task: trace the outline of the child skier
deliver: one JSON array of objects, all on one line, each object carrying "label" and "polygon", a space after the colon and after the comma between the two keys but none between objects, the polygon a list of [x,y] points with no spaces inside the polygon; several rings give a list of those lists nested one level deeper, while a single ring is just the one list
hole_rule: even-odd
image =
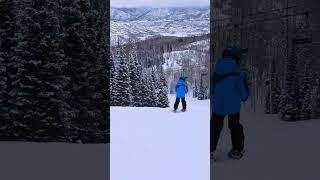
[{"label": "child skier", "polygon": [[174,111],[175,113],[179,105],[180,101],[181,98],[182,102],[182,106],[183,106],[182,112],[186,111],[186,106],[185,95],[188,91],[188,87],[186,83],[186,78],[188,77],[180,77],[176,85],[176,100],[174,104]]},{"label": "child skier", "polygon": [[223,126],[223,123],[225,116],[228,116],[228,126],[231,132],[232,148],[228,154],[229,158],[240,159],[243,155],[244,145],[245,135],[244,137],[243,127],[240,122],[240,111],[241,101],[246,101],[248,97],[248,90],[244,75],[241,73],[240,68],[239,62],[241,57],[241,54],[247,51],[239,48],[234,47],[230,47],[225,49],[223,53],[223,57],[216,62],[212,82],[212,88],[211,92],[212,100],[212,106],[213,108],[211,118],[210,144],[211,146],[211,158],[214,159],[214,155]]}]

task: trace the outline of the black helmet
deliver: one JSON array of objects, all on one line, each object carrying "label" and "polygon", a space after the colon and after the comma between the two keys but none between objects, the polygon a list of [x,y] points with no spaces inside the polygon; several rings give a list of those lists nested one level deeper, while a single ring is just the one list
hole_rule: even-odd
[{"label": "black helmet", "polygon": [[232,58],[238,60],[236,61],[240,61],[242,55],[248,52],[248,48],[243,49],[238,47],[230,47],[226,48],[223,52],[223,58]]},{"label": "black helmet", "polygon": [[185,81],[188,77],[184,76],[182,77],[180,77],[180,79]]}]

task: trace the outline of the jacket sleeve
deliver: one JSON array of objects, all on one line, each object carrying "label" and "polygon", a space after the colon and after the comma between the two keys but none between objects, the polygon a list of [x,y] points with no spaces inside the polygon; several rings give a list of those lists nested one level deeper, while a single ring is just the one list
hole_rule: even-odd
[{"label": "jacket sleeve", "polygon": [[210,96],[213,97],[215,91],[216,83],[216,79],[218,75],[216,74],[218,73],[216,73],[219,67],[219,61],[220,63],[219,59],[214,66],[213,68],[214,72],[213,70],[212,78],[210,80]]},{"label": "jacket sleeve", "polygon": [[238,85],[238,86],[240,93],[241,99],[242,101],[246,101],[248,98],[248,86],[246,80],[246,75],[243,73],[242,72],[239,78]]},{"label": "jacket sleeve", "polygon": [[209,80],[211,81],[210,84],[211,82],[210,87],[211,85],[210,91],[210,95],[213,96],[214,95],[215,87],[215,83],[216,73],[213,73],[212,77],[213,78]]},{"label": "jacket sleeve", "polygon": [[188,93],[188,87],[189,86],[185,85],[186,89],[186,93]]}]

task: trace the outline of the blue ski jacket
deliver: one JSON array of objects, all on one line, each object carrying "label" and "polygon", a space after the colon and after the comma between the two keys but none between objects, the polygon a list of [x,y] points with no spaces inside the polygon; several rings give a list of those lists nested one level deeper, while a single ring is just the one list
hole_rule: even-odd
[{"label": "blue ski jacket", "polygon": [[[214,77],[212,81],[214,81],[212,87],[211,91],[212,101],[212,111],[217,114],[222,115],[227,115],[240,112],[241,101],[246,101],[248,97],[248,90],[244,75],[240,70],[240,65],[234,59],[230,58],[223,58],[218,60],[215,66],[214,71]],[[224,77],[225,78],[220,78],[219,82],[215,81],[216,77]]]},{"label": "blue ski jacket", "polygon": [[183,79],[179,79],[176,85],[176,97],[179,98],[185,98],[185,95],[188,91],[188,87]]}]

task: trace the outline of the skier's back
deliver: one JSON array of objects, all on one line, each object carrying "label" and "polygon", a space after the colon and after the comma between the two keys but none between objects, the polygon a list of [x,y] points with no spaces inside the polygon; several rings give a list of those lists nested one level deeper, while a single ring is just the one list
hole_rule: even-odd
[{"label": "skier's back", "polygon": [[219,59],[215,65],[214,74],[214,78],[212,79],[213,87],[211,91],[213,111],[211,117],[211,151],[212,155],[216,148],[223,126],[223,123],[225,116],[228,116],[228,126],[230,130],[231,134],[232,142],[232,148],[229,154],[230,157],[238,159],[242,157],[244,146],[244,138],[243,127],[240,123],[240,111],[241,101],[246,101],[248,97],[247,89],[244,77],[240,70],[239,59],[239,53],[241,53],[241,49],[237,48],[227,48],[223,54],[223,58]]}]

